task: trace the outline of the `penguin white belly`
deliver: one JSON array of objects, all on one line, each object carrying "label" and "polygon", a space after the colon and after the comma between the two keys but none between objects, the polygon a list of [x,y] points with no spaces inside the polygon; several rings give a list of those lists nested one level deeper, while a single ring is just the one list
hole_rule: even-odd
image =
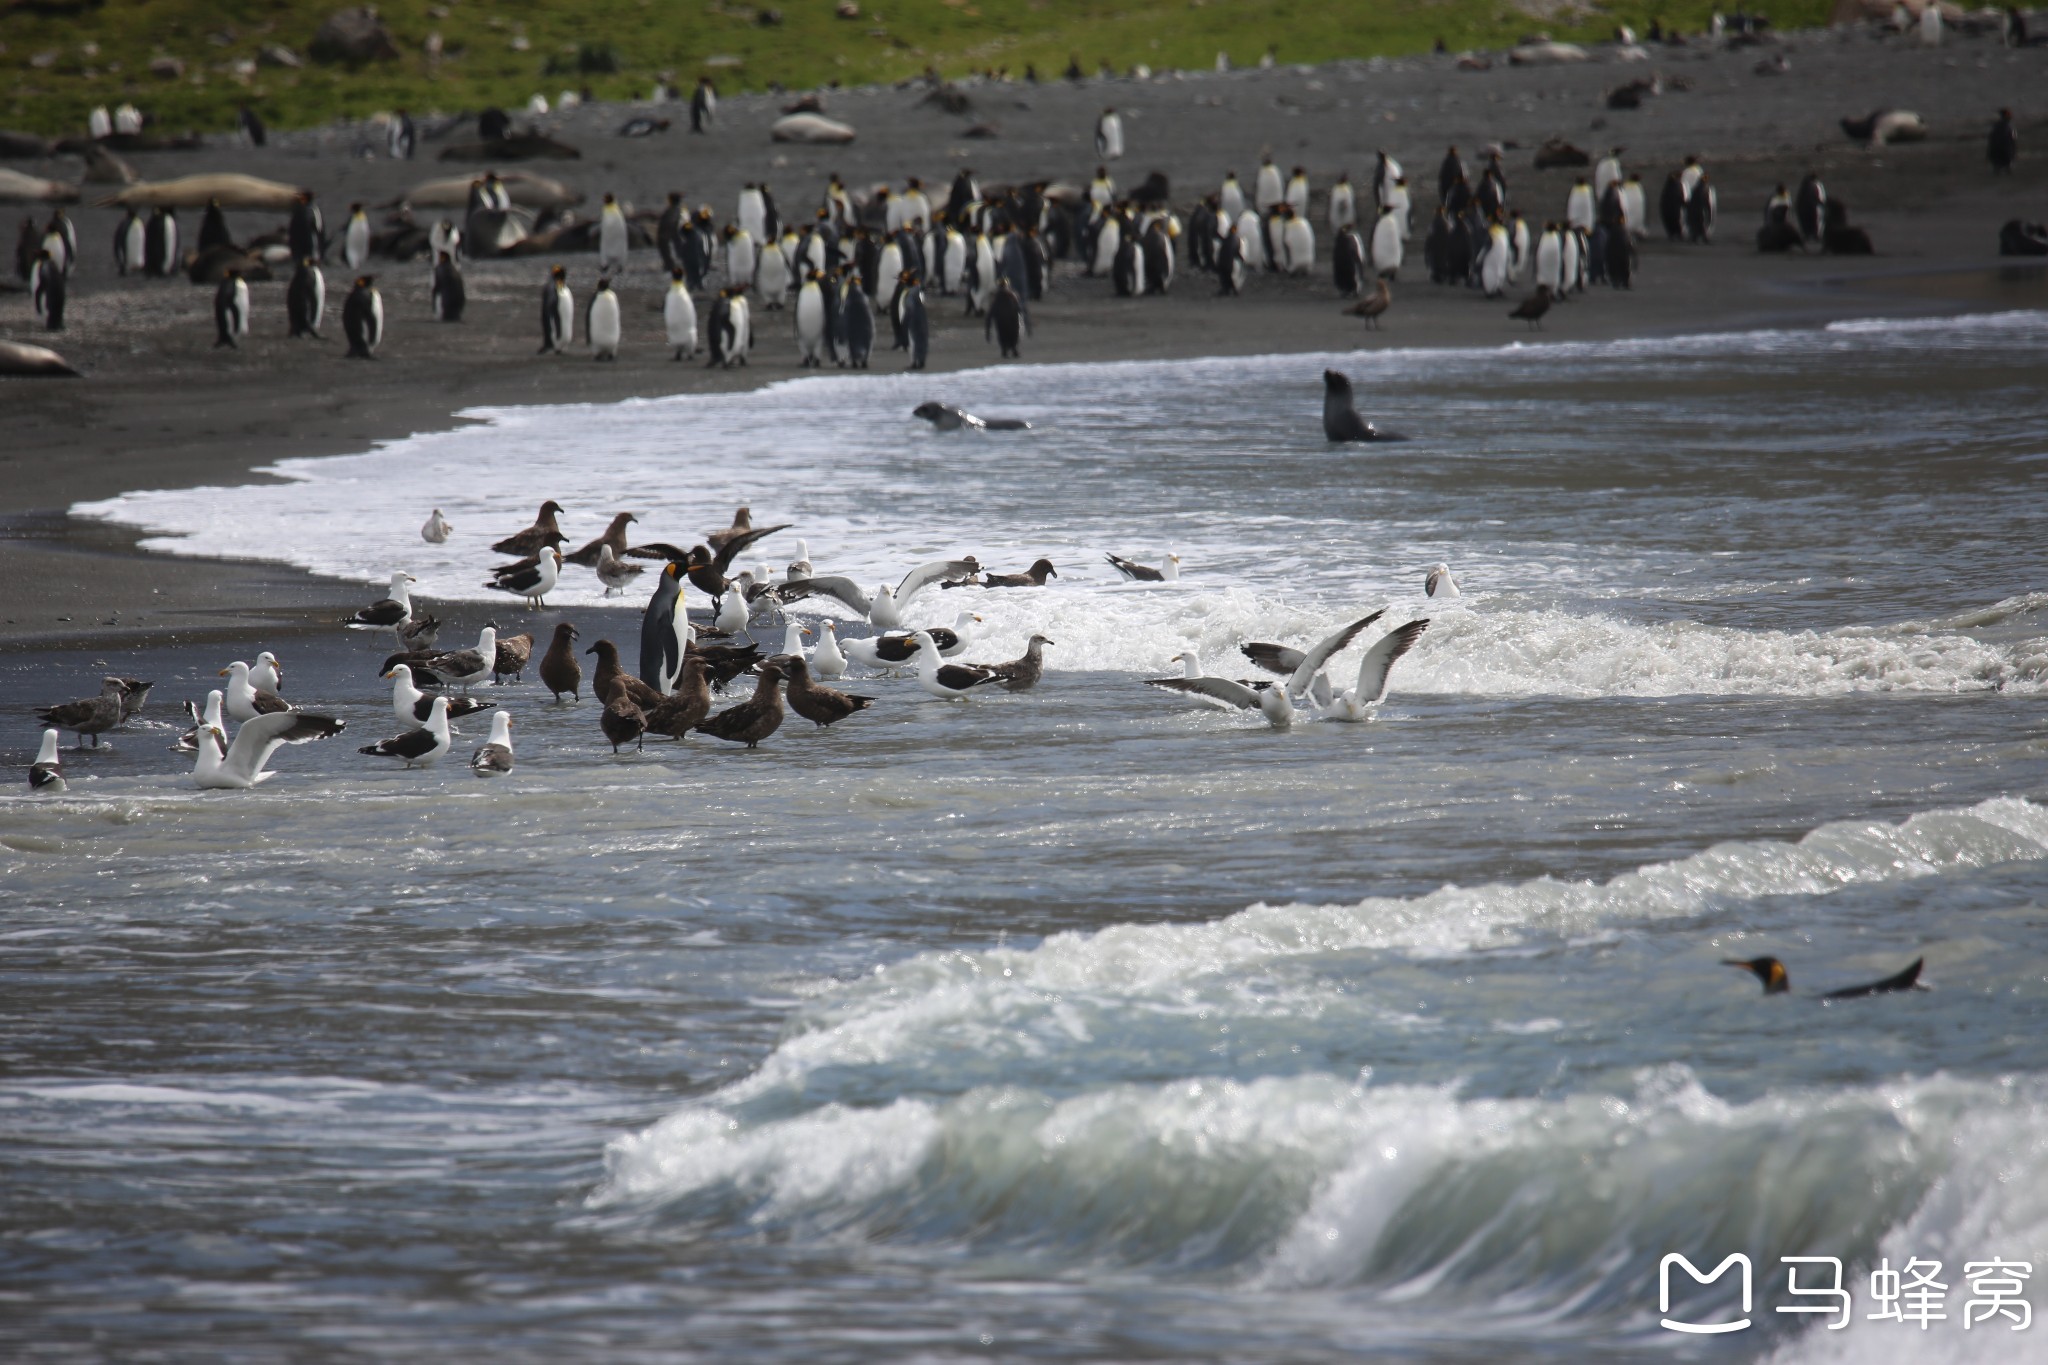
[{"label": "penguin white belly", "polygon": [[757,274],[758,286],[766,306],[779,306],[788,289],[789,277],[787,263],[779,249],[771,248],[762,255]]},{"label": "penguin white belly", "polygon": [[370,325],[367,348],[373,352],[380,346],[384,329],[384,307],[380,293],[373,290],[370,295]]},{"label": "penguin white belly", "polygon": [[1116,256],[1122,244],[1122,232],[1119,224],[1112,220],[1104,223],[1098,236],[1093,270],[1097,274],[1109,274],[1113,269]]},{"label": "penguin white belly", "polygon": [[877,274],[877,304],[885,303],[893,291],[903,267],[902,250],[892,241],[880,253]]},{"label": "penguin white belly", "polygon": [[1399,214],[1387,213],[1382,216],[1374,231],[1371,249],[1371,261],[1374,271],[1384,276],[1392,276],[1399,270],[1403,260],[1404,249],[1399,228]]},{"label": "penguin white belly", "polygon": [[628,245],[628,233],[626,221],[621,213],[606,213],[602,221],[600,231],[600,269],[609,264],[622,268],[627,259]]},{"label": "penguin white belly", "polygon": [[1518,222],[1509,243],[1511,253],[1507,270],[1509,283],[1519,285],[1531,263],[1530,241],[1526,225]]},{"label": "penguin white belly", "polygon": [[1254,202],[1261,216],[1282,200],[1282,186],[1277,168],[1268,165],[1260,170],[1256,183]]},{"label": "penguin white belly", "polygon": [[1356,224],[1355,200],[1351,186],[1341,185],[1333,189],[1330,204],[1330,225],[1334,233]]},{"label": "penguin white belly", "polygon": [[558,345],[566,345],[574,340],[574,307],[572,294],[566,289],[557,290],[555,302],[556,312],[556,340]]},{"label": "penguin white belly", "polygon": [[755,276],[755,254],[751,242],[743,237],[734,240],[728,251],[727,273],[730,281],[735,284],[752,284]]},{"label": "penguin white belly", "polygon": [[1557,233],[1547,231],[1542,237],[1536,250],[1536,285],[1548,285],[1554,294],[1561,292],[1562,280],[1561,270],[1562,256],[1562,246]]},{"label": "penguin white belly", "polygon": [[732,301],[732,312],[735,337],[734,355],[743,360],[751,348],[752,336],[750,307],[745,299],[737,297]]},{"label": "penguin white belly", "polygon": [[369,226],[365,219],[352,219],[347,227],[345,243],[345,259],[351,269],[360,269],[367,260],[369,252]]},{"label": "penguin white belly", "polygon": [[1257,269],[1267,264],[1263,225],[1255,211],[1248,209],[1240,214],[1236,226],[1245,264],[1248,268]]},{"label": "penguin white belly", "polygon": [[825,314],[823,292],[815,282],[805,285],[799,296],[796,311],[797,333],[803,360],[808,364],[818,361],[824,334]]},{"label": "penguin white belly", "polygon": [[246,280],[238,279],[235,284],[233,310],[233,330],[236,334],[245,336],[249,334],[250,292]]},{"label": "penguin white belly", "polygon": [[1505,230],[1497,226],[1491,230],[1487,251],[1481,267],[1481,281],[1484,292],[1489,296],[1497,296],[1503,292],[1507,281],[1507,270],[1510,245]]},{"label": "penguin white belly", "polygon": [[326,296],[326,291],[323,272],[316,266],[310,270],[312,284],[313,302],[311,322],[311,329],[317,333],[322,323]]},{"label": "penguin white belly", "polygon": [[1621,194],[1622,207],[1628,231],[1634,236],[1640,237],[1645,235],[1647,227],[1643,192],[1639,183],[1624,184]]},{"label": "penguin white belly", "polygon": [[1576,233],[1568,232],[1563,235],[1561,246],[1560,284],[1557,292],[1561,294],[1572,292],[1581,286],[1580,272],[1582,264],[1579,239]]},{"label": "penguin white belly", "polygon": [[944,285],[946,292],[957,293],[964,289],[967,275],[968,248],[966,239],[958,233],[948,233]]},{"label": "penguin white belly", "polygon": [[146,232],[142,218],[137,217],[125,230],[123,240],[123,251],[122,274],[142,270],[146,257]]},{"label": "penguin white belly", "polygon": [[621,319],[617,295],[605,290],[595,297],[591,304],[588,324],[589,338],[596,356],[600,358],[616,358],[621,338]]},{"label": "penguin white belly", "polygon": [[685,287],[678,285],[671,289],[664,306],[664,318],[668,343],[686,354],[696,351],[698,323],[694,302]]},{"label": "penguin white belly", "polygon": [[1306,221],[1296,217],[1288,222],[1284,235],[1288,271],[1297,275],[1305,275],[1312,269],[1314,262],[1314,240],[1312,230]]},{"label": "penguin white belly", "polygon": [[1390,203],[1400,224],[1401,237],[1404,242],[1412,239],[1412,222],[1410,197],[1404,187],[1395,186]]},{"label": "penguin white belly", "polygon": [[1227,184],[1221,193],[1219,201],[1219,210],[1224,223],[1234,223],[1244,210],[1244,201],[1241,188],[1233,181]]},{"label": "penguin white belly", "polygon": [[1583,187],[1575,187],[1569,194],[1566,214],[1567,222],[1574,228],[1590,231],[1593,225],[1593,198],[1590,190]]}]

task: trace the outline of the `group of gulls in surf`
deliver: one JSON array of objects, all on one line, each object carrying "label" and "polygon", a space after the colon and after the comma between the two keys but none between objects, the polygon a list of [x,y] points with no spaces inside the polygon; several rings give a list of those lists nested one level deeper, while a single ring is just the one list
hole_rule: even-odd
[{"label": "group of gulls in surf", "polygon": [[[598,726],[615,753],[655,736],[703,734],[754,748],[778,731],[788,709],[824,729],[882,700],[831,685],[859,670],[878,677],[909,673],[924,694],[949,701],[1036,689],[1053,639],[1034,631],[1021,657],[991,664],[964,661],[982,617],[972,609],[957,611],[951,626],[912,625],[906,612],[928,590],[1034,590],[1060,575],[1045,557],[1014,573],[989,572],[973,554],[923,564],[869,593],[848,577],[816,573],[806,540],[779,577],[766,565],[733,572],[737,556],[790,525],[753,526],[749,507],[686,550],[665,542],[628,543],[634,513],[619,512],[600,538],[564,554],[560,504],[548,499],[531,525],[492,544],[493,553],[518,557],[498,566],[490,585],[541,608],[568,565],[588,566],[613,593],[660,561],[641,623],[637,671],[629,671],[613,641],[600,639],[580,653],[596,659],[587,689],[602,706]],[[585,689],[575,624],[560,620],[536,665],[533,634],[501,634],[495,621],[483,626],[474,647],[439,650],[441,623],[412,592],[413,575],[401,570],[390,577],[388,594],[344,619],[349,628],[389,633],[398,648],[379,665],[401,732],[359,751],[413,768],[432,768],[454,748],[454,720],[489,711],[490,737],[470,755],[470,768],[483,778],[513,771],[512,715],[497,704],[470,696],[473,686],[523,680],[530,664],[555,703],[578,702]],[[1375,639],[1364,650],[1353,687],[1339,690],[1325,672],[1331,661],[1385,615],[1375,611],[1303,649],[1271,641],[1245,644],[1242,653],[1265,677],[1242,680],[1205,674],[1193,651],[1176,656],[1183,676],[1145,681],[1212,706],[1253,711],[1282,729],[1307,716],[1342,722],[1366,722],[1387,696],[1390,670],[1422,638],[1428,619],[1409,620]],[[221,669],[226,684],[185,708],[193,723],[173,747],[194,756],[193,780],[201,789],[250,789],[273,777],[268,765],[283,746],[330,738],[347,728],[341,719],[301,709],[283,696],[284,669],[274,653]],[[59,735],[69,730],[91,745],[139,713],[153,684],[109,675],[98,695],[41,709],[45,732],[28,780],[37,792],[65,790]],[[787,618],[786,606],[824,598],[862,617],[877,633],[842,639],[832,618],[811,627]],[[1164,584],[1180,581],[1181,556],[1170,551],[1156,566],[1111,553],[1106,560],[1125,580]],[[713,599],[709,623],[692,623],[683,598],[689,584]],[[1438,564],[1424,582],[1432,598],[1460,594],[1448,567]],[[429,543],[446,543],[456,529],[437,508],[420,530]],[[781,634],[779,651],[767,655],[751,630],[764,613]],[[750,674],[752,692],[721,711],[714,697]]]}]

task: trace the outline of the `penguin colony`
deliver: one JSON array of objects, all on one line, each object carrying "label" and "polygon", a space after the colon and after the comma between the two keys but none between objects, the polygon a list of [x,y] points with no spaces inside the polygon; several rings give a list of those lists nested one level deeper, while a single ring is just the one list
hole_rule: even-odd
[{"label": "penguin colony", "polygon": [[[273,304],[250,290],[274,266],[291,270],[283,301],[288,338],[323,340],[332,265],[346,269],[341,328],[350,359],[376,359],[389,321],[371,260],[426,260],[431,320],[460,324],[468,302],[463,265],[545,241],[563,252],[595,251],[596,278],[579,282],[559,263],[540,281],[539,351],[609,360],[650,340],[637,317],[659,311],[664,353],[721,367],[744,366],[759,345],[791,342],[801,368],[869,368],[880,334],[913,371],[928,366],[935,310],[954,299],[1002,359],[1018,358],[1059,263],[1110,282],[1117,297],[1164,296],[1190,271],[1214,279],[1216,295],[1235,296],[1258,271],[1308,278],[1326,269],[1345,310],[1376,331],[1394,307],[1393,285],[1409,277],[1521,299],[1507,316],[1539,330],[1549,310],[1600,284],[1630,290],[1641,275],[1640,243],[1660,228],[1671,243],[1712,244],[1719,221],[1718,187],[1698,156],[1669,168],[1653,193],[1620,145],[1598,159],[1558,142],[1539,150],[1537,165],[1586,165],[1560,204],[1534,209],[1512,201],[1502,146],[1468,159],[1453,145],[1436,166],[1434,208],[1421,208],[1401,163],[1384,150],[1356,185],[1347,171],[1319,191],[1308,170],[1263,156],[1247,184],[1232,170],[1193,204],[1178,204],[1162,173],[1122,189],[1109,168],[1127,155],[1124,116],[1106,107],[1093,127],[1097,164],[1086,184],[1040,180],[996,187],[962,167],[942,193],[917,179],[855,190],[833,174],[808,210],[786,215],[766,182],[747,183],[728,218],[673,191],[662,208],[634,210],[607,191],[592,222],[551,209],[535,221],[495,171],[472,180],[464,214],[422,228],[405,209],[376,224],[359,202],[332,233],[312,193],[301,193],[282,229],[237,244],[218,201],[205,208],[193,247],[183,248],[175,209],[129,210],[111,244],[117,274],[188,277],[214,286],[215,346],[235,349],[270,331],[260,320]],[[1870,254],[1873,243],[1812,172],[1793,193],[1781,185],[1763,207],[1758,250]],[[43,222],[24,217],[14,261],[42,327],[60,332],[81,253],[76,228],[60,206]],[[1886,110],[1844,125],[1874,140],[1924,134],[1916,114]],[[1994,174],[2009,172],[2020,152],[2014,117],[2001,109],[1986,144]],[[2037,254],[2047,246],[2038,227],[2014,219],[2000,234],[2007,254]],[[142,127],[142,113],[129,106],[88,120],[96,140]],[[386,120],[390,156],[410,159],[419,134],[404,114]],[[716,89],[705,81],[691,99],[691,132],[704,133],[715,123]],[[501,110],[478,116],[487,138],[518,137]],[[660,307],[638,281],[659,258]],[[668,122],[637,118],[620,135],[651,136]],[[248,115],[242,135],[260,146],[265,136]]]}]

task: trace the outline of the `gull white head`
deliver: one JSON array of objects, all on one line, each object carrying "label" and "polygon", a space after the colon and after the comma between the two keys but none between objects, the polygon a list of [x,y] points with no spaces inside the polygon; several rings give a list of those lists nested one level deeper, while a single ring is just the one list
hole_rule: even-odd
[{"label": "gull white head", "polygon": [[511,746],[510,729],[512,718],[511,714],[502,708],[493,713],[492,726],[488,743],[500,746],[510,750]]},{"label": "gull white head", "polygon": [[1173,661],[1182,662],[1184,671],[1183,678],[1197,678],[1203,676],[1199,654],[1193,650],[1189,650],[1173,657]]},{"label": "gull white head", "polygon": [[798,622],[790,621],[786,625],[781,654],[802,658],[804,654],[802,639],[811,632]]},{"label": "gull white head", "polygon": [[59,732],[54,729],[46,729],[43,734],[39,750],[35,761],[36,765],[53,765],[58,762],[59,742]]},{"label": "gull white head", "polygon": [[476,647],[478,652],[490,656],[494,656],[497,642],[497,635],[495,623],[490,623],[481,629]]},{"label": "gull white head", "polygon": [[437,507],[433,509],[430,517],[422,528],[421,535],[426,542],[437,544],[445,542],[453,528],[443,515],[442,510]]},{"label": "gull white head", "polygon": [[1170,549],[1161,568],[1163,581],[1177,581],[1180,567],[1180,558],[1177,553]]},{"label": "gull white head", "polygon": [[258,655],[256,663],[250,670],[251,684],[258,688],[274,692],[279,690],[282,678],[282,666],[272,652],[264,651]]},{"label": "gull white head", "polygon": [[1460,590],[1447,563],[1438,562],[1426,575],[1425,586],[1427,596],[1452,598],[1460,596]]},{"label": "gull white head", "polygon": [[409,587],[417,582],[414,576],[404,570],[394,570],[389,580],[389,599],[401,603],[409,603]]}]

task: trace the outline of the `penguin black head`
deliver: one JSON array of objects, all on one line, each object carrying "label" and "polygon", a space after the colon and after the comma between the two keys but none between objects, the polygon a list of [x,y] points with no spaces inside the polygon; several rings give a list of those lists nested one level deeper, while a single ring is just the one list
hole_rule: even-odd
[{"label": "penguin black head", "polygon": [[607,277],[601,277],[597,284],[596,288],[597,292],[608,292],[611,287],[611,280]]},{"label": "penguin black head", "polygon": [[357,277],[354,283],[354,287],[358,289],[363,289],[371,287],[374,282],[374,277],[367,275],[362,275]]},{"label": "penguin black head", "polygon": [[1763,956],[1753,959],[1723,959],[1723,965],[1735,966],[1752,972],[1762,983],[1766,995],[1789,992],[1789,975],[1779,958]]},{"label": "penguin black head", "polygon": [[674,282],[680,283],[684,281],[685,277],[685,272],[682,268],[678,267],[672,269],[671,275]]},{"label": "penguin black head", "polygon": [[616,202],[614,196],[611,192],[607,192],[603,195],[602,202],[606,205],[611,205]]},{"label": "penguin black head", "polygon": [[444,250],[438,253],[438,262],[443,264],[450,263],[452,259],[450,253]]},{"label": "penguin black head", "polygon": [[565,279],[566,273],[565,267],[558,264],[552,267],[550,272],[551,278],[558,282],[562,282]]}]

